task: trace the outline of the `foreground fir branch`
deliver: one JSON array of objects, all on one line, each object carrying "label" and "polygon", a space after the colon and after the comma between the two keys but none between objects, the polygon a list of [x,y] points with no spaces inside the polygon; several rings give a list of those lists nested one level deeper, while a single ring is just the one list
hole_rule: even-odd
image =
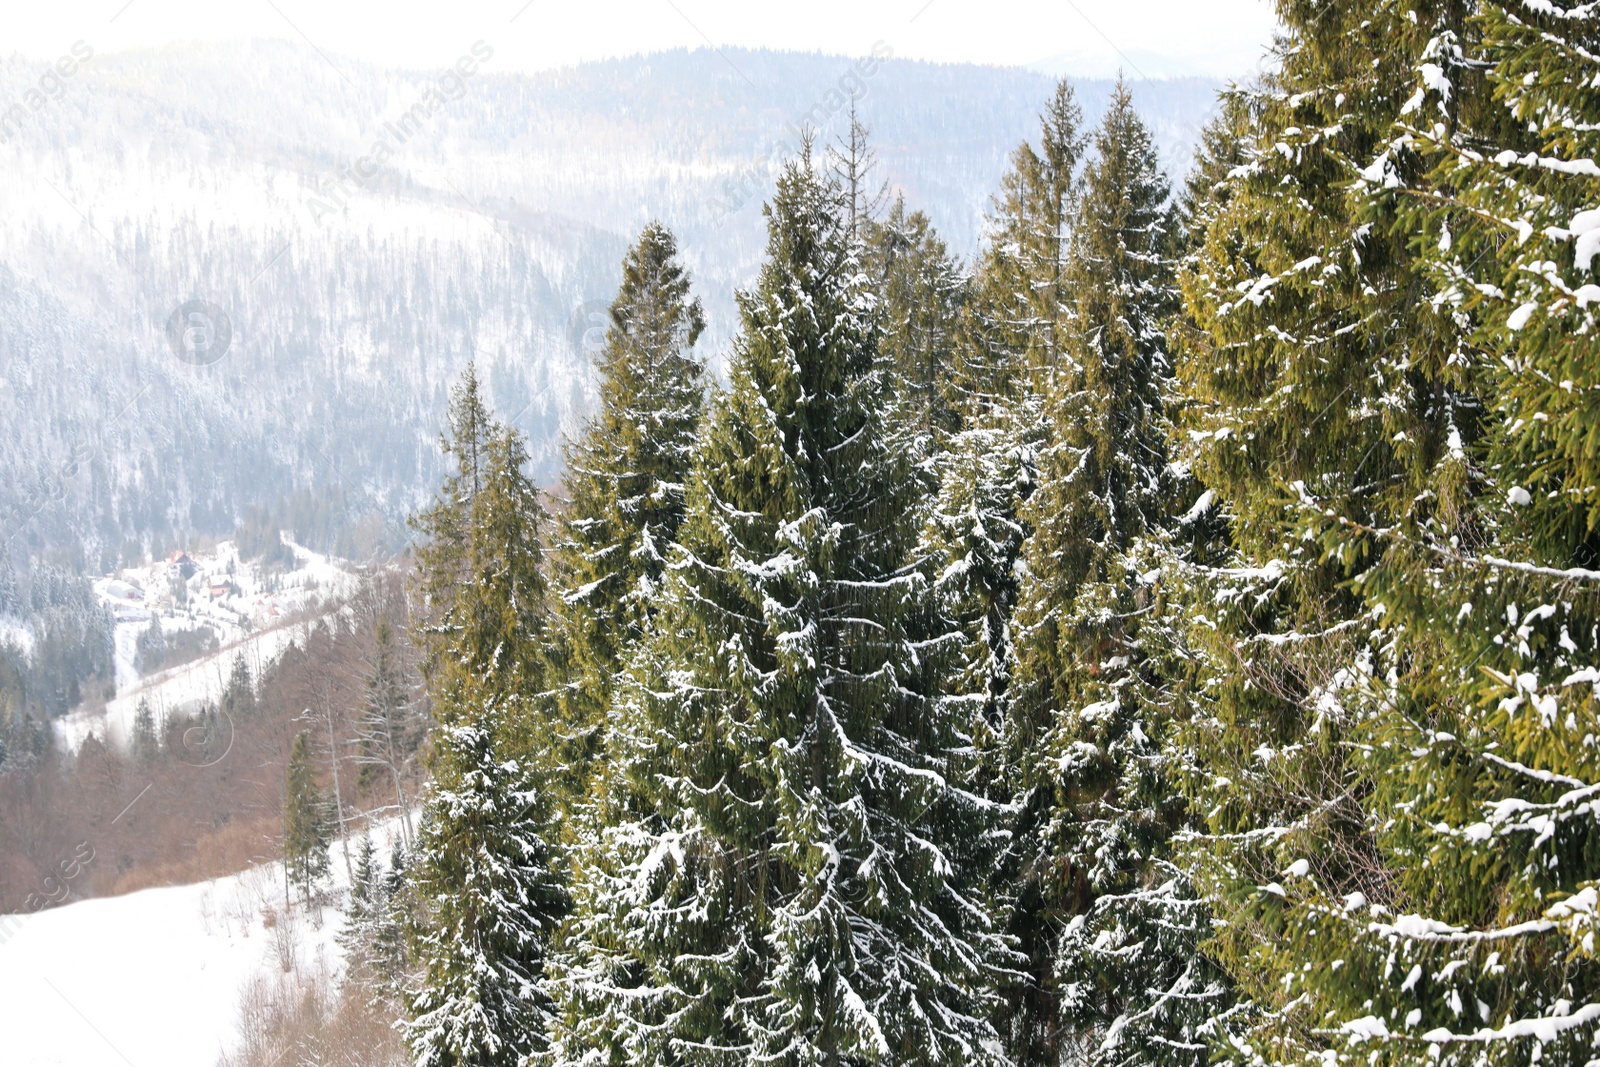
[{"label": "foreground fir branch", "polygon": [[1594,9],[1486,3],[1407,13],[1383,4],[1354,4],[1332,21],[1290,8],[1292,29],[1280,82],[1259,97],[1247,165],[1234,171],[1190,282],[1191,303],[1216,346],[1193,367],[1195,466],[1236,520],[1234,565],[1192,573],[1209,601],[1195,640],[1217,659],[1213,697],[1195,722],[1193,794],[1211,812],[1209,832],[1192,838],[1202,884],[1228,906],[1225,962],[1249,980],[1257,1021],[1232,1037],[1230,1055],[1251,1062],[1589,1062],[1600,1016],[1592,956],[1593,820],[1583,800],[1594,784],[1595,594],[1581,575],[1594,557],[1594,444],[1582,426],[1595,362],[1593,326],[1576,294],[1594,276],[1575,239],[1594,190],[1580,175],[1592,153]]}]

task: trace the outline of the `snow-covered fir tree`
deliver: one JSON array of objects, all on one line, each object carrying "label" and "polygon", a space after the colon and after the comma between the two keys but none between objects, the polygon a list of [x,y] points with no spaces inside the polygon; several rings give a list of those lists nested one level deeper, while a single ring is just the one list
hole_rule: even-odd
[{"label": "snow-covered fir tree", "polygon": [[991,208],[985,244],[976,267],[964,323],[966,342],[958,347],[954,387],[976,404],[989,397],[1001,401],[1018,395],[1025,386],[1038,387],[1041,373],[1056,363],[1064,349],[1070,297],[1065,278],[1071,221],[1084,142],[1081,111],[1070,84],[1063,78],[1042,116],[1039,146],[1024,142],[1015,152]]},{"label": "snow-covered fir tree", "polygon": [[952,1064],[998,1062],[992,986],[1008,956],[993,916],[950,855],[984,824],[985,806],[946,774],[961,724],[936,694],[939,641],[929,628],[927,578],[912,565],[917,481],[882,420],[894,401],[867,283],[839,190],[813,170],[808,159],[784,172],[770,206],[768,256],[756,288],[741,298],[743,330],[734,350],[728,390],[713,405],[690,486],[687,511],[655,626],[618,701],[636,812],[591,844],[576,891],[576,916],[556,974],[562,1011],[553,1058],[558,1062],[839,1064],[854,1063]]},{"label": "snow-covered fir tree", "polygon": [[526,472],[527,450],[521,434],[497,421],[487,408],[474,367],[470,365],[452,392],[448,431],[440,445],[456,464],[433,504],[412,521],[423,540],[417,550],[419,582],[425,610],[424,624],[417,629],[424,654],[423,669],[432,693],[445,710],[455,706],[448,696],[456,685],[491,685],[494,692],[528,697],[544,691],[546,658],[542,641],[549,616],[540,530],[546,518],[537,487]]},{"label": "snow-covered fir tree", "polygon": [[534,772],[525,761],[506,754],[506,747],[495,739],[509,730],[495,696],[472,697],[472,718],[454,717],[436,731],[433,786],[424,811],[408,881],[415,898],[410,952],[419,967],[404,1033],[419,1067],[516,1067],[544,1047],[549,1011],[543,984],[543,963],[550,934],[566,908],[566,897],[543,835],[549,819],[548,803],[539,793]]},{"label": "snow-covered fir tree", "polygon": [[690,296],[690,278],[678,258],[675,238],[663,224],[648,224],[624,259],[622,286],[610,309],[610,325],[598,362],[600,408],[566,449],[565,485],[569,501],[563,511],[554,561],[560,627],[559,642],[566,675],[560,690],[564,790],[576,799],[586,790],[590,763],[600,754],[608,697],[629,646],[640,638],[658,597],[669,551],[683,518],[685,489],[706,388],[704,363],[691,351],[705,325],[700,303]]},{"label": "snow-covered fir tree", "polygon": [[[1045,441],[1044,372],[1057,359],[1072,314],[1063,279],[1083,141],[1081,114],[1069,84],[1061,82],[1041,119],[1040,146],[1019,145],[991,210],[985,244],[966,286],[954,343],[954,357],[941,391],[950,437],[938,463],[938,495],[927,515],[920,550],[934,567],[939,604],[959,632],[945,680],[946,699],[971,744],[961,760],[969,784],[996,802],[1008,803],[1018,791],[1013,731],[1001,721],[1014,673],[1013,613],[1017,602],[1022,547],[1031,530],[1023,506],[1037,486],[1037,453]],[[1005,1007],[998,1012],[1009,1054],[1025,1062],[1050,1058],[1056,1017],[1047,977],[1016,975],[1004,984]],[[991,902],[1010,901],[1011,931],[1035,962],[1044,956],[1031,942],[1043,936],[1037,892],[1018,893],[1018,850],[1001,848],[1006,862],[991,874],[987,890]]]},{"label": "snow-covered fir tree", "polygon": [[442,724],[475,721],[480,701],[494,698],[500,705],[499,722],[504,732],[494,740],[512,753],[525,757],[554,783],[559,763],[558,709],[549,691],[551,618],[542,534],[547,518],[537,488],[526,470],[528,459],[523,435],[490,416],[469,372],[455,392],[448,449],[459,463],[435,503],[414,521],[428,539],[417,551],[426,622],[420,630],[425,680],[434,716]]},{"label": "snow-covered fir tree", "polygon": [[542,1047],[547,1014],[541,980],[546,945],[566,905],[551,846],[551,703],[544,689],[547,606],[540,530],[544,513],[526,467],[527,455],[520,435],[489,415],[470,373],[455,392],[446,447],[458,464],[436,502],[416,523],[430,538],[418,553],[431,621],[425,632],[428,690],[437,722],[429,767],[434,779],[407,871],[412,923],[408,950],[418,973],[405,1032],[420,1065],[513,1065]]},{"label": "snow-covered fir tree", "polygon": [[[1029,390],[1008,405],[985,400],[937,455],[938,491],[925,519],[918,551],[928,562],[935,601],[953,629],[942,672],[943,700],[967,744],[952,759],[951,773],[970,790],[1006,811],[995,830],[1009,836],[1014,820],[1008,809],[1017,788],[1007,711],[1015,664],[1012,621],[1021,579],[1019,563],[1028,528],[1021,511],[1037,483],[1038,450],[1043,441],[1044,422],[1037,396]],[[1017,893],[1019,857],[1008,839],[986,835],[971,844],[1003,862],[982,865],[984,894],[991,908],[1011,914],[1011,934],[1026,948],[1037,925],[1029,916],[1037,912],[1037,893]],[[1052,1028],[1055,1010],[1047,988],[1018,968],[999,984],[1004,1003],[995,1013],[1008,1053]]]},{"label": "snow-covered fir tree", "polygon": [[1167,399],[1173,390],[1166,326],[1178,306],[1174,272],[1177,243],[1167,184],[1158,168],[1152,137],[1136,114],[1126,85],[1119,85],[1097,131],[1079,195],[1065,270],[1072,308],[1060,358],[1044,372],[1048,439],[1039,456],[1039,486],[1024,510],[1030,530],[1017,612],[1017,683],[1010,693],[1010,727],[1019,809],[1016,892],[1039,927],[1029,945],[1033,972],[1057,1003],[1017,1054],[1025,1061],[1067,1058],[1094,1063],[1189,1063],[1203,1058],[1206,1040],[1200,1031],[1223,988],[1198,952],[1209,931],[1205,907],[1167,856],[1169,836],[1182,822],[1182,805],[1164,771],[1160,745],[1175,708],[1170,680],[1163,677],[1161,621],[1148,619],[1159,598],[1166,522],[1176,495],[1167,457]]}]

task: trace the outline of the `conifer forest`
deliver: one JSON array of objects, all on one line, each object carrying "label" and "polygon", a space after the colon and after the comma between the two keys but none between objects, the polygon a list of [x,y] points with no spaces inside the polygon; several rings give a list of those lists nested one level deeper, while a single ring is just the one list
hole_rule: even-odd
[{"label": "conifer forest", "polygon": [[[1260,70],[1223,88],[1185,158],[1173,160],[1128,76],[1092,102],[1071,78],[1042,82],[1027,138],[1011,147],[967,255],[943,238],[914,187],[884,179],[900,132],[851,108],[829,129],[808,124],[760,197],[759,263],[720,319],[691,233],[644,216],[614,260],[588,358],[594,395],[547,458],[496,389],[494,359],[466,359],[433,426],[440,456],[389,555],[361,571],[353,610],[254,675],[238,659],[229,685],[271,766],[267,808],[281,914],[332,902],[343,969],[328,991],[273,1009],[313,1031],[283,1063],[461,1067],[1591,1067],[1600,1061],[1600,49],[1600,4],[1581,0],[1276,0],[1277,35]],[[94,664],[52,667],[45,640],[0,683],[0,733],[39,775],[59,744],[39,732],[107,674],[113,638],[92,596],[63,576],[33,581],[35,612]],[[129,766],[155,766],[193,741],[144,706]],[[240,526],[241,560],[298,557],[264,511]],[[343,806],[382,801],[398,837],[351,839]],[[176,656],[171,629],[151,622],[138,654]],[[266,1067],[281,1045],[263,1038],[226,1062]],[[0,610],[26,596],[0,565]]]}]

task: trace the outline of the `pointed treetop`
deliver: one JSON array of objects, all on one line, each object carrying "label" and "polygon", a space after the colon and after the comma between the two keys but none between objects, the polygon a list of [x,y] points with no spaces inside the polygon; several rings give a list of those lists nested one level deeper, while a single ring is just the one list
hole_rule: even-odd
[{"label": "pointed treetop", "polygon": [[441,438],[441,449],[447,455],[454,457],[457,470],[450,489],[458,502],[469,500],[480,491],[482,483],[482,468],[493,421],[483,397],[481,382],[476,372],[475,361],[469,361],[458,383],[452,388],[448,419],[448,430]]}]

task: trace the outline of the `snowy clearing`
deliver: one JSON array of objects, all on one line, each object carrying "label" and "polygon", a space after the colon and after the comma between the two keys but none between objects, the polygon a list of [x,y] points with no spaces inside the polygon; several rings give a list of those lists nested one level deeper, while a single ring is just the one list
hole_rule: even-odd
[{"label": "snowy clearing", "polygon": [[[202,884],[150,889],[123,896],[79,901],[32,915],[0,916],[0,1004],[6,1005],[4,1062],[11,1067],[211,1067],[237,1044],[241,994],[254,981],[290,972],[338,974],[343,956],[335,940],[344,920],[338,906],[304,908],[296,902],[285,920],[283,864],[273,863]],[[330,863],[335,889],[330,899],[341,901],[346,881],[341,852],[335,842]],[[374,841],[386,850],[397,825],[391,821],[373,828]]]}]

